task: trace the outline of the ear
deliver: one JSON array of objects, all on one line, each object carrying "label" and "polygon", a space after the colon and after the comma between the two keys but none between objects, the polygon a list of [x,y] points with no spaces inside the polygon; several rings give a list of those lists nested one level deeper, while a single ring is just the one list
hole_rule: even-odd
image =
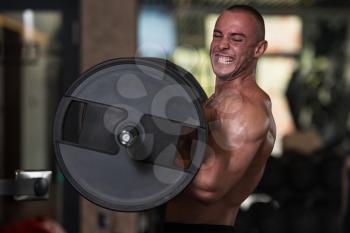
[{"label": "ear", "polygon": [[263,41],[259,41],[256,46],[255,49],[254,57],[258,58],[262,56],[265,52],[268,46],[268,42],[265,40],[261,40]]}]

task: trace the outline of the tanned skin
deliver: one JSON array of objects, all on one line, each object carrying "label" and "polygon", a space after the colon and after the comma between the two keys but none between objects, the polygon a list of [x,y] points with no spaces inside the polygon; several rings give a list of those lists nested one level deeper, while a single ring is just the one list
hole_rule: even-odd
[{"label": "tanned skin", "polygon": [[271,102],[269,96],[257,86],[255,77],[257,61],[264,53],[267,47],[267,43],[261,34],[258,21],[251,13],[243,10],[229,11],[225,10],[219,17],[216,23],[211,44],[210,54],[213,70],[216,76],[215,92],[208,100],[204,107],[209,127],[209,136],[207,157],[191,185],[180,195],[167,205],[166,222],[172,222],[194,224],[234,225],[237,213],[241,204],[255,189],[263,174],[266,162],[273,148],[276,134],[275,123],[271,111]]}]

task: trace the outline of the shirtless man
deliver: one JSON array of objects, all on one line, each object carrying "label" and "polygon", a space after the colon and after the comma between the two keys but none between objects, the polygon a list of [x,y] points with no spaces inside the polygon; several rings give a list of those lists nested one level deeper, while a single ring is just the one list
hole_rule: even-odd
[{"label": "shirtless man", "polygon": [[254,9],[247,6],[233,6],[223,11],[216,22],[210,49],[210,56],[213,70],[216,76],[215,92],[209,99],[204,107],[209,126],[209,141],[207,157],[189,188],[167,205],[166,222],[185,224],[189,233],[188,225],[228,226],[233,226],[241,204],[255,188],[263,175],[265,165],[274,145],[276,131],[273,117],[271,111],[271,102],[269,96],[257,86],[255,77],[257,61],[264,53],[267,47],[263,17]]}]

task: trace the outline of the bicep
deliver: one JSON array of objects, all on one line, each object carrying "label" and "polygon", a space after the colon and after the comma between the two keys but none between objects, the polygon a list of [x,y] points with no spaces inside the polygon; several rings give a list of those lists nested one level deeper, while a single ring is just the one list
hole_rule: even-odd
[{"label": "bicep", "polygon": [[[254,172],[257,175],[259,175],[261,166],[265,163],[266,159],[261,152],[261,150],[264,145],[264,139],[260,138],[253,141],[247,141],[243,143],[238,147],[230,152],[230,160],[227,172],[231,175],[231,181],[228,190],[234,188],[246,174],[251,172],[251,168],[255,166],[256,168]],[[259,164],[259,166],[255,165]]]},{"label": "bicep", "polygon": [[231,177],[227,190],[234,188],[247,173],[252,177],[251,181],[260,179],[269,151],[264,148],[272,143],[267,142],[268,140],[269,129],[268,125],[265,121],[261,122],[255,119],[250,119],[250,121],[242,120],[239,119],[237,122],[230,122],[219,129],[212,131],[217,148],[216,150],[225,155],[229,158],[228,162],[227,171]]},{"label": "bicep", "polygon": [[[215,109],[207,112],[210,135],[209,140],[209,154],[212,158],[209,163],[205,163],[205,166],[202,166],[193,183],[192,189],[200,199],[207,201],[214,201],[223,196],[240,183],[247,172],[250,173],[252,165],[262,157],[259,152],[265,141],[268,130],[268,118],[265,112],[258,108],[260,107],[251,106],[243,101],[236,101],[234,105],[235,109],[231,110],[229,105],[224,102],[218,104]],[[232,105],[232,101],[228,104]]]},{"label": "bicep", "polygon": [[262,140],[252,141],[242,142],[242,144],[233,149],[227,150],[223,150],[222,147],[218,148],[217,143],[213,142],[209,144],[213,158],[209,163],[204,166],[202,166],[193,183],[192,190],[199,200],[206,202],[213,202],[225,196],[228,192],[236,187],[240,182],[255,159],[258,151],[262,144]]}]

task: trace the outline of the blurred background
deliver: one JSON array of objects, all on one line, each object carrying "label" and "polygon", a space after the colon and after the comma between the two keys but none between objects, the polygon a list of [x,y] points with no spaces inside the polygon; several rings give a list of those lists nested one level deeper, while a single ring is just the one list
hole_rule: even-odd
[{"label": "blurred background", "polygon": [[12,179],[17,169],[26,170],[53,170],[53,178],[49,199],[45,201],[18,202],[7,196],[0,196],[0,232],[32,232],[105,233],[109,232],[132,233],[155,232],[159,226],[161,217],[157,211],[152,210],[139,213],[119,213],[100,208],[83,199],[66,181],[55,163],[52,145],[52,121],[56,106],[63,93],[82,71],[104,60],[119,57],[149,56],[166,58],[190,71],[198,80],[209,96],[213,92],[214,78],[210,65],[208,50],[216,17],[225,8],[233,4],[251,4],[263,14],[266,25],[266,35],[269,45],[266,55],[260,59],[257,72],[257,82],[271,96],[277,127],[277,140],[261,183],[256,190],[243,204],[236,224],[237,232],[255,233],[264,232],[309,233],[350,232],[348,181],[350,165],[350,119],[349,115],[350,93],[350,2],[345,0],[181,0],[82,0],[78,1],[60,0],[13,0],[0,2],[0,179]]}]

